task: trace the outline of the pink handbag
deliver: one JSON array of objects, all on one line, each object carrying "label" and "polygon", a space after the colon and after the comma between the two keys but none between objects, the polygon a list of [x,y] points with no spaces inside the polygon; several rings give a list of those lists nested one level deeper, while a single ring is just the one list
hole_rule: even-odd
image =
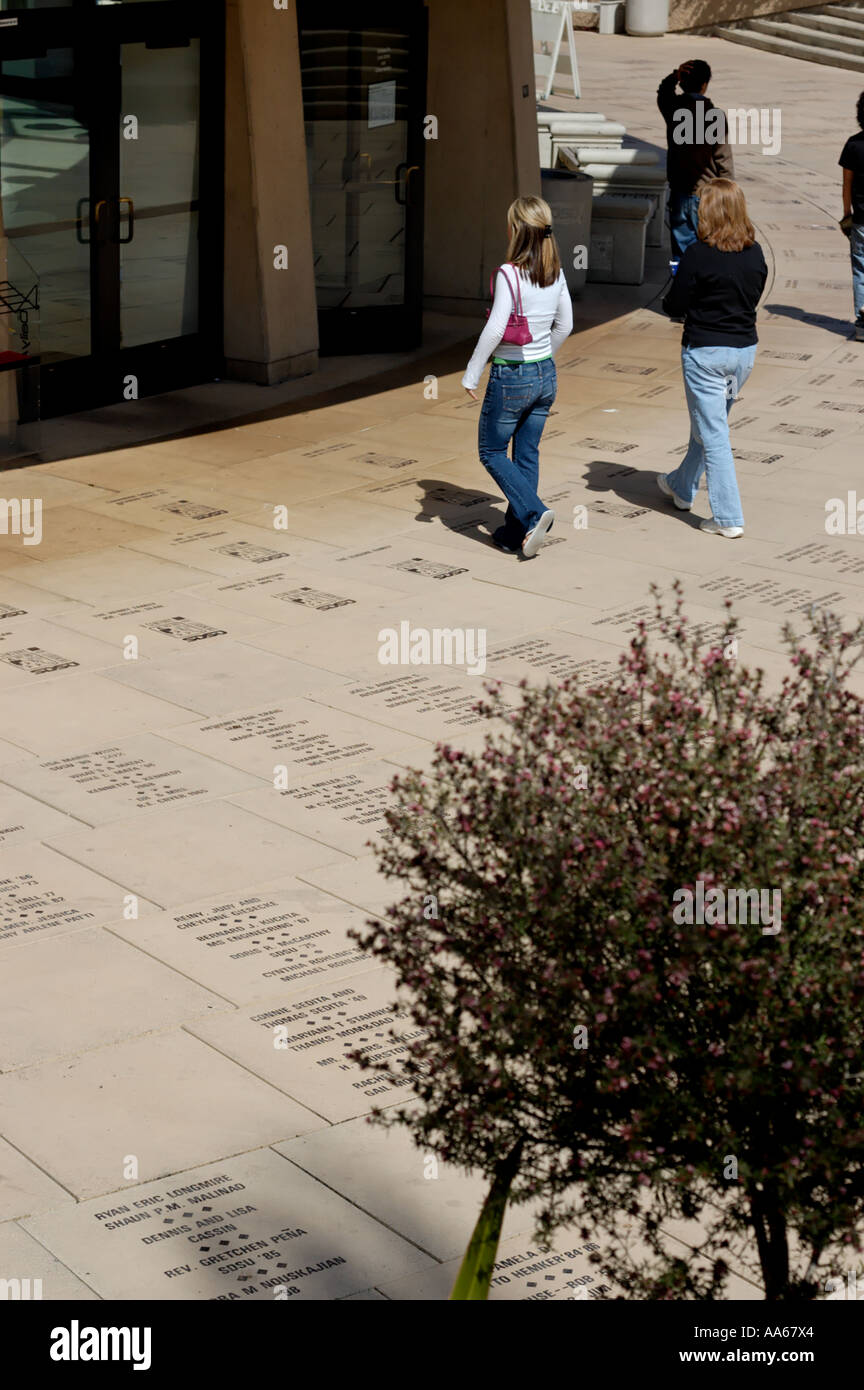
[{"label": "pink handbag", "polygon": [[[503,267],[499,266],[490,278],[490,296],[494,299],[494,283],[495,275],[500,271],[503,275],[510,291],[513,307],[501,341],[518,345],[524,345],[533,341],[527,320],[522,311],[521,293],[517,277],[515,294],[509,278],[505,272]],[[486,314],[487,320],[491,311],[487,309]]]}]

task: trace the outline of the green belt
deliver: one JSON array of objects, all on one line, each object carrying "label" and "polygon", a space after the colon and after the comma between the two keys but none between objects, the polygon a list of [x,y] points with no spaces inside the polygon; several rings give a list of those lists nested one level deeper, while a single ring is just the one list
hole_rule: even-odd
[{"label": "green belt", "polygon": [[531,363],[527,363],[520,360],[504,359],[497,357],[492,357],[492,364],[501,365],[511,367],[515,367],[523,365],[530,365],[534,362],[546,361],[551,359],[552,354],[548,354],[544,357],[539,359],[533,359]]}]

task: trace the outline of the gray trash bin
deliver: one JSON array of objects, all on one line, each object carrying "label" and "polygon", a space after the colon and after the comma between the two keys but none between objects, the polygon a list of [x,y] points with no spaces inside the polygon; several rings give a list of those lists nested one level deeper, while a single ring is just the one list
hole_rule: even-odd
[{"label": "gray trash bin", "polygon": [[637,36],[661,36],[667,32],[669,20],[669,0],[626,0],[625,19],[626,34]]},{"label": "gray trash bin", "polygon": [[571,296],[581,293],[587,277],[587,257],[590,239],[593,191],[593,178],[582,173],[555,169],[542,169],[541,174],[541,195],[549,204],[552,212],[555,235],[561,252],[562,266]]}]

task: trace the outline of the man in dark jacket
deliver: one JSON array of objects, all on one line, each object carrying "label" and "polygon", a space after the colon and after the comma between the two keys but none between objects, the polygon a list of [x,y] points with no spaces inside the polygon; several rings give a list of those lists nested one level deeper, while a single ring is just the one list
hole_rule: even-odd
[{"label": "man in dark jacket", "polygon": [[839,224],[850,240],[855,320],[855,336],[858,341],[864,341],[864,91],[857,101],[857,119],[860,130],[846,141],[839,162],[844,171],[842,192],[844,217]]},{"label": "man in dark jacket", "polygon": [[[670,186],[669,207],[671,232],[679,257],[696,240],[700,191],[708,181],[719,177],[735,179],[732,154],[727,138],[726,113],[715,107],[706,94],[712,71],[704,60],[697,59],[683,64],[660,83],[656,100],[667,125],[667,178]],[[681,94],[675,93],[680,84]]]}]

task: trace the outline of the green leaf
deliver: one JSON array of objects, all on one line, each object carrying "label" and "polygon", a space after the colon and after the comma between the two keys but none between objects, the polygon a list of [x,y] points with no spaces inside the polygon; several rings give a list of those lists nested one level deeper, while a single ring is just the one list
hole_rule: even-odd
[{"label": "green leaf", "polygon": [[487,1299],[510,1189],[519,1167],[523,1143],[521,1138],[505,1159],[497,1165],[492,1185],[482,1208],[450,1297],[451,1301],[482,1301]]}]

